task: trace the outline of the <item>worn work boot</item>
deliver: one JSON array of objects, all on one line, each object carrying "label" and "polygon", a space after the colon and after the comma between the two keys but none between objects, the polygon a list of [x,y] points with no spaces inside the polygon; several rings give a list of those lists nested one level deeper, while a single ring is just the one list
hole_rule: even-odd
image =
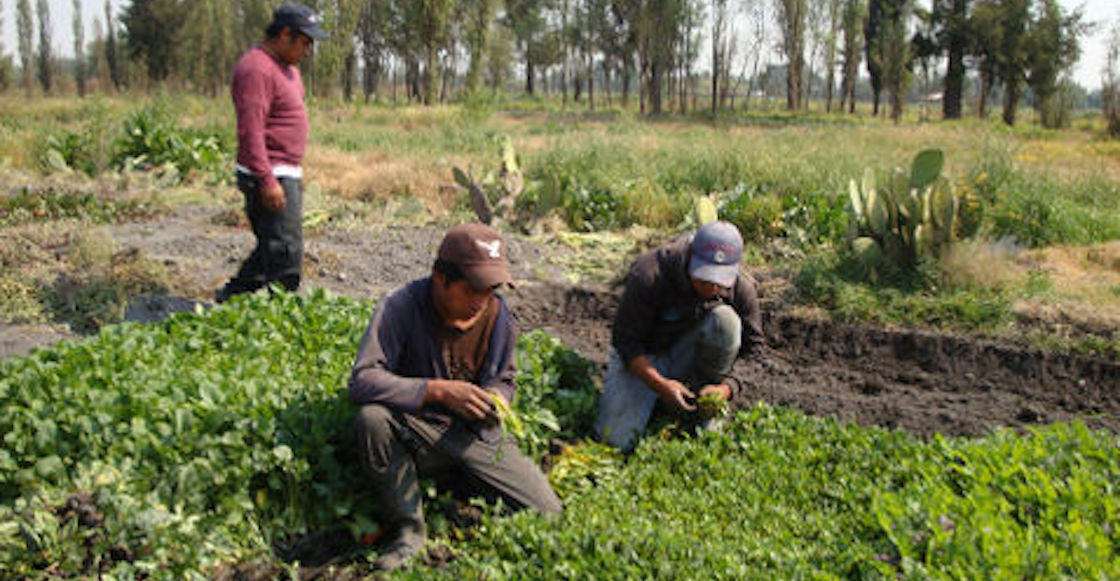
[{"label": "worn work boot", "polygon": [[424,526],[422,521],[418,522],[407,520],[397,526],[396,535],[375,561],[373,566],[376,571],[392,571],[406,565],[422,550],[425,540]]}]

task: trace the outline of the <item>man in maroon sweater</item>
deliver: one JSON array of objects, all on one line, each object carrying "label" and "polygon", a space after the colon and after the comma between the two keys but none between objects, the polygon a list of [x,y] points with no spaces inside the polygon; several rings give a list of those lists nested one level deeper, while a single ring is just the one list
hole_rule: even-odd
[{"label": "man in maroon sweater", "polygon": [[313,10],[299,4],[285,4],[275,10],[265,40],[245,53],[235,66],[230,92],[236,110],[238,143],[237,166],[238,189],[244,194],[246,212],[257,241],[256,246],[235,277],[216,293],[217,302],[223,302],[238,293],[251,292],[271,283],[279,283],[292,292],[299,287],[302,256],[301,191],[301,162],[306,148],[309,126],[298,63],[310,54],[315,40],[327,38]]}]

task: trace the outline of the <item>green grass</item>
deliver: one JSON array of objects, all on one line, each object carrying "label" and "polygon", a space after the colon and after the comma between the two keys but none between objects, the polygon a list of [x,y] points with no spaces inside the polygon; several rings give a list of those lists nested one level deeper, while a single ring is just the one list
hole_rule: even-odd
[{"label": "green grass", "polygon": [[962,331],[982,331],[996,333],[1007,328],[1013,321],[1012,298],[1020,294],[1038,293],[1044,290],[1036,288],[1042,281],[1030,278],[1024,288],[984,287],[969,285],[953,285],[939,286],[936,267],[927,263],[920,264],[916,273],[882,272],[874,283],[866,280],[861,268],[851,260],[827,251],[803,261],[795,276],[798,303],[823,307],[837,320],[852,323],[892,324]]},{"label": "green grass", "polygon": [[1090,432],[1080,425],[1055,425],[1023,435],[1004,430],[978,440],[920,440],[902,433],[860,428],[761,405],[735,418],[726,432],[681,440],[648,439],[606,484],[565,499],[565,513],[555,520],[528,514],[485,522],[477,538],[459,548],[459,557],[448,571],[419,569],[401,578],[574,579],[703,579],[1086,578],[1109,578],[1120,573],[1120,506],[1112,476],[1120,465],[1115,436]]},{"label": "green grass", "polygon": [[[1120,189],[1115,146],[1092,138],[1095,126],[1082,119],[1077,130],[1039,131],[1027,122],[1009,129],[995,119],[921,122],[910,116],[900,125],[863,115],[826,115],[818,110],[793,116],[783,111],[755,109],[747,113],[646,117],[615,104],[590,113],[581,105],[562,108],[556,98],[508,99],[500,96],[460,105],[432,107],[350,104],[324,99],[310,102],[312,129],[309,156],[329,169],[307,185],[343,200],[399,196],[397,220],[425,221],[428,206],[442,204],[455,215],[469,216],[464,196],[449,195],[440,188],[452,184],[450,166],[496,169],[504,136],[510,136],[528,181],[524,200],[540,214],[555,213],[569,229],[582,233],[627,233],[637,225],[670,235],[689,228],[695,195],[714,195],[724,218],[737,223],[750,243],[753,265],[814,271],[816,257],[846,246],[848,227],[845,212],[848,182],[869,167],[881,173],[908,162],[916,151],[935,146],[946,153],[945,173],[959,189],[985,201],[977,230],[984,240],[1012,239],[1029,249],[1061,244],[1094,244],[1120,239]],[[13,114],[0,121],[0,155],[17,168],[39,168],[40,159],[24,150],[43,136],[72,135],[73,159],[96,168],[111,166],[104,147],[136,111],[170,111],[183,135],[204,131],[231,145],[235,120],[228,99],[165,95],[142,99],[102,98],[79,102],[48,98],[34,103],[8,96],[0,103]],[[842,320],[909,324],[967,330],[1006,327],[1011,317],[1011,305],[1023,289],[985,290],[947,285],[933,277],[918,285],[898,285],[847,277],[825,292],[804,294]],[[0,208],[0,221],[29,221],[55,211]],[[76,209],[98,215],[127,215],[129,208]],[[354,228],[369,227],[368,211],[351,220]]]}]

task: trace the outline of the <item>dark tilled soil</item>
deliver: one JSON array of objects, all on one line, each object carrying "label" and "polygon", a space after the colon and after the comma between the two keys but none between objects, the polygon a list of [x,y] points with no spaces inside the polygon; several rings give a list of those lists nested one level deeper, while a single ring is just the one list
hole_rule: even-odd
[{"label": "dark tilled soil", "polygon": [[[1034,424],[1080,419],[1091,427],[1120,432],[1120,364],[1106,360],[1033,350],[965,337],[932,332],[847,325],[769,313],[763,318],[768,348],[762,361],[737,362],[732,375],[744,385],[739,407],[761,400],[771,404],[798,408],[810,414],[833,417],[841,421],[903,429],[921,435],[975,436],[999,426],[1022,427]],[[524,329],[543,328],[601,366],[606,362],[617,293],[539,283],[512,290],[508,295]]]}]

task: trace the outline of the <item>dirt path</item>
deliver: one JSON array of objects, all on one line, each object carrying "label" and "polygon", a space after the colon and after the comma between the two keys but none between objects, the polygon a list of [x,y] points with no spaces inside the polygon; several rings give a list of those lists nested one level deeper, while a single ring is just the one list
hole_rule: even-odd
[{"label": "dirt path", "polygon": [[[1120,432],[1120,365],[1109,361],[1024,349],[956,335],[844,325],[810,320],[781,313],[765,313],[768,351],[765,363],[738,363],[733,373],[746,387],[740,406],[760,400],[860,424],[899,428],[920,434],[978,435],[995,426],[1021,426],[1079,418],[1089,426]],[[151,319],[206,299],[235,270],[252,245],[252,235],[243,227],[231,227],[216,219],[221,209],[185,205],[157,222],[126,223],[111,230],[121,248],[137,248],[146,256],[165,265],[177,283],[172,295],[138,303],[130,312],[133,319]],[[337,230],[307,236],[306,284],[361,298],[376,298],[427,272],[444,228],[436,225],[387,225],[363,231]],[[543,328],[601,366],[605,363],[617,293],[606,288],[569,287],[548,258],[569,250],[510,235],[510,259],[519,285],[506,293],[524,329]],[[32,327],[0,326],[0,354],[13,355],[34,345],[51,343],[61,337]]]}]

